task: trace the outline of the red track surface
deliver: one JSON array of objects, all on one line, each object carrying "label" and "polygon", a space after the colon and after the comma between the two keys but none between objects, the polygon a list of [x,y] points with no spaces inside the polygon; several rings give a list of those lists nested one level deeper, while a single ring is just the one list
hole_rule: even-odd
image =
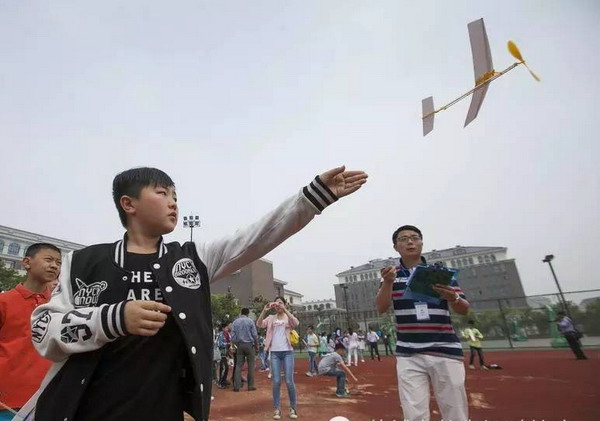
[{"label": "red track surface", "polygon": [[[485,356],[488,363],[498,363],[504,369],[484,371],[467,369],[467,389],[471,421],[600,421],[600,350],[588,350],[586,352],[590,360],[577,362],[570,351],[533,351],[487,352]],[[335,398],[335,379],[324,377],[307,377],[305,373],[307,366],[307,359],[296,360],[296,372],[295,379],[297,390],[299,419],[315,421],[328,421],[336,415],[342,415],[352,421],[364,420],[403,421],[399,400],[394,357],[384,357],[381,362],[368,360],[351,369],[360,380],[359,385],[349,384],[352,396],[344,399]],[[257,373],[256,386],[259,390],[251,392],[243,390],[237,394],[230,389],[222,390],[215,388],[210,420],[232,420],[255,421],[272,419],[271,383],[266,373]],[[285,384],[282,380],[282,400],[283,420],[288,419],[287,412],[289,405]],[[432,399],[432,421],[441,419],[433,398]]]}]

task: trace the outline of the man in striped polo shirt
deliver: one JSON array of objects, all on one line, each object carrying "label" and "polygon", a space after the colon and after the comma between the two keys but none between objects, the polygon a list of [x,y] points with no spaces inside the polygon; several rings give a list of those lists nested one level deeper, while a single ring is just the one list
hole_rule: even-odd
[{"label": "man in striped polo shirt", "polygon": [[464,386],[465,376],[462,347],[451,323],[450,309],[462,315],[468,314],[469,304],[454,278],[449,286],[439,285],[432,288],[441,296],[441,303],[435,304],[402,298],[408,280],[417,265],[426,263],[421,255],[423,244],[422,233],[416,226],[406,225],[397,229],[393,234],[394,249],[401,255],[399,267],[388,267],[381,270],[382,281],[376,300],[378,312],[385,313],[392,303],[396,321],[396,337],[397,371],[400,399],[405,419],[409,421],[430,421],[430,398],[429,385],[431,381],[438,406],[444,421],[468,421],[468,404]]}]

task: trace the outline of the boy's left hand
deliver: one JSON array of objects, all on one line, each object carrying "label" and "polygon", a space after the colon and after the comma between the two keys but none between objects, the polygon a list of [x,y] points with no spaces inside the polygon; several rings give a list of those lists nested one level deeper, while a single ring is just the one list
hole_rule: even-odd
[{"label": "boy's left hand", "polygon": [[346,171],[344,165],[330,170],[318,176],[324,184],[339,198],[346,196],[358,190],[361,186],[367,182],[368,175],[362,171]]}]

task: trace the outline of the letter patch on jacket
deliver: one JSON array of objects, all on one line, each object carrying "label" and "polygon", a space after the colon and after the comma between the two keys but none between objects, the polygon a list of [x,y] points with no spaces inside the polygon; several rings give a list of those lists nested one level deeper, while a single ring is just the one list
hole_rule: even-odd
[{"label": "letter patch on jacket", "polygon": [[199,273],[196,268],[193,262],[190,258],[182,258],[175,263],[172,270],[172,275],[175,281],[181,286],[190,289],[198,289],[201,285],[201,281]]},{"label": "letter patch on jacket", "polygon": [[41,343],[43,339],[47,332],[47,329],[51,319],[50,312],[48,311],[43,311],[33,320],[32,325],[31,332],[32,340],[37,343]]},{"label": "letter patch on jacket", "polygon": [[75,279],[78,289],[78,291],[73,295],[74,303],[75,307],[88,307],[97,306],[100,294],[107,288],[108,284],[104,281],[95,282],[87,285],[79,279],[77,278]]}]

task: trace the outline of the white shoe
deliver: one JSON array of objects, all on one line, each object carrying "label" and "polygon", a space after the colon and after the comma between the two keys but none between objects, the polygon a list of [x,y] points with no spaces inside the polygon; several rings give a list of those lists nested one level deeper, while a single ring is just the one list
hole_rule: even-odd
[{"label": "white shoe", "polygon": [[281,418],[281,411],[279,409],[275,409],[273,417],[273,419],[280,420]]},{"label": "white shoe", "polygon": [[360,361],[364,363],[366,361],[364,359]]},{"label": "white shoe", "polygon": [[310,372],[306,372],[306,376],[311,377],[314,375]]},{"label": "white shoe", "polygon": [[270,380],[272,376],[270,372],[269,372],[268,377]]},{"label": "white shoe", "polygon": [[469,365],[469,369],[475,369],[475,366],[473,365]]},{"label": "white shoe", "polygon": [[289,413],[289,417],[292,419],[297,419],[298,417],[296,410],[294,408],[290,408]]}]

